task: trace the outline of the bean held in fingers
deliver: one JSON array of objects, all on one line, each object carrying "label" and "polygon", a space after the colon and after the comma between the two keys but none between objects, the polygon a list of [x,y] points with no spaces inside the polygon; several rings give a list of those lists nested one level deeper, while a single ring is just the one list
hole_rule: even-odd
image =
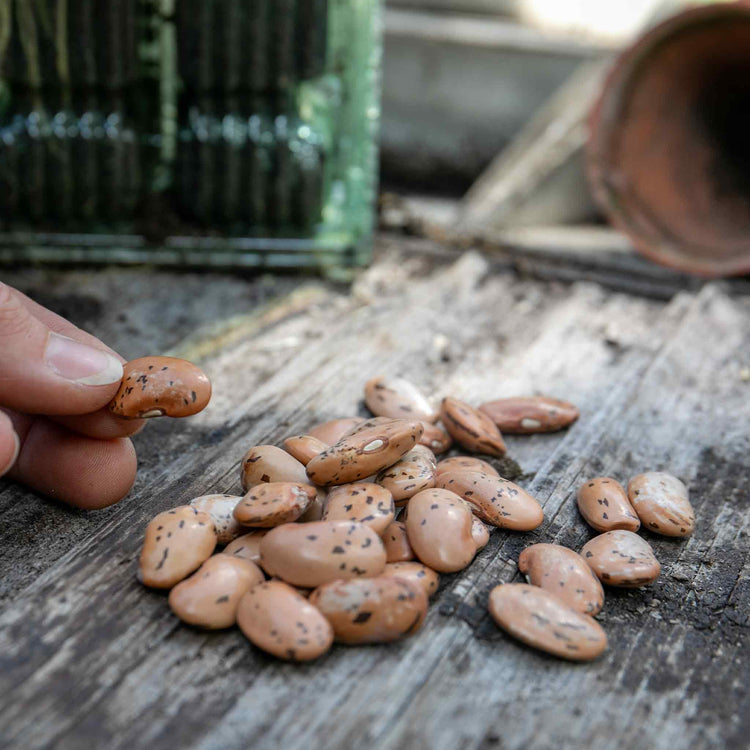
[{"label": "bean held in fingers", "polygon": [[109,405],[110,411],[117,416],[129,419],[163,416],[176,417],[187,417],[202,411],[209,402],[211,395],[211,384],[206,374],[195,365],[185,360],[161,356],[149,356],[130,361],[124,365],[122,381],[118,390]]}]

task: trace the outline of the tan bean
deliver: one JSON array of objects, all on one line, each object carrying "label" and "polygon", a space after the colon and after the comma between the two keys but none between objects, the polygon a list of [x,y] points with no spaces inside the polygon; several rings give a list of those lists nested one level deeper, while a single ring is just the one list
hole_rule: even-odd
[{"label": "tan bean", "polygon": [[212,554],[217,542],[214,526],[210,516],[206,513],[189,506],[182,506],[157,514],[147,526],[144,543],[140,557],[139,576],[141,582],[150,587],[165,589],[170,588],[197,569]]},{"label": "tan bean", "polygon": [[342,484],[359,481],[396,462],[415,445],[422,432],[421,423],[404,420],[392,420],[387,423],[374,426],[345,438],[311,460],[307,466],[308,477],[316,484],[324,486]]},{"label": "tan bean", "polygon": [[333,642],[334,634],[331,625],[321,612],[290,586],[280,581],[268,581],[252,587],[241,599],[237,612],[237,622],[244,635],[257,647],[281,659],[293,661],[308,661],[319,657],[328,651]]},{"label": "tan bean", "polygon": [[323,520],[340,520],[357,521],[369,526],[378,536],[382,535],[395,517],[395,509],[392,494],[382,486],[372,483],[353,483],[332,488],[329,493],[325,510],[323,516]]},{"label": "tan bean", "polygon": [[473,560],[477,547],[472,535],[472,514],[464,501],[453,493],[443,489],[427,489],[410,498],[408,505],[408,513],[405,524],[409,541],[418,559],[429,567],[439,572],[455,572],[464,568]]},{"label": "tan bean", "polygon": [[160,416],[185,417],[198,413],[205,408],[211,398],[211,384],[206,374],[195,365],[183,359],[161,356],[147,356],[130,361],[123,366],[123,378],[119,388],[109,405],[109,410],[115,415],[125,419],[148,418]]},{"label": "tan bean", "polygon": [[437,591],[439,583],[439,577],[438,573],[420,562],[412,561],[405,561],[403,562],[387,563],[383,572],[381,575],[399,578],[411,581],[421,586],[428,597],[432,596]]},{"label": "tan bean", "polygon": [[257,529],[239,537],[226,546],[222,553],[226,555],[230,555],[249,560],[260,565],[260,542],[270,529]]},{"label": "tan bean", "polygon": [[489,610],[496,624],[512,636],[532,647],[565,659],[577,661],[593,660],[607,648],[607,638],[605,632],[595,620],[568,607],[559,599],[546,590],[526,584],[517,583],[496,586],[490,593]]},{"label": "tan bean", "polygon": [[286,451],[301,463],[306,466],[312,458],[328,448],[328,444],[310,435],[297,435],[284,440],[284,446]]},{"label": "tan bean", "polygon": [[389,525],[381,536],[386,552],[386,559],[388,563],[411,561],[416,558],[409,542],[404,523],[399,520],[393,522]]},{"label": "tan bean", "polygon": [[168,599],[170,608],[180,619],[189,624],[208,629],[218,629],[230,627],[235,624],[237,608],[241,597],[253,586],[264,581],[264,575],[252,561],[223,554],[209,557],[193,575],[179,583],[171,590]]},{"label": "tan bean", "polygon": [[358,522],[340,521],[320,521],[307,524],[288,524],[274,528],[264,537],[260,544],[261,566],[269,575],[278,577],[292,585],[306,587],[315,587],[336,579],[376,576],[382,572],[386,559],[385,550],[379,536],[367,526]]},{"label": "tan bean", "polygon": [[543,588],[559,598],[567,606],[581,613],[594,616],[601,610],[604,602],[604,593],[599,580],[583,558],[573,550],[554,544],[541,543],[529,546],[521,552],[518,561],[518,568],[530,584]]},{"label": "tan bean", "polygon": [[434,454],[423,445],[416,445],[394,464],[383,469],[376,475],[375,481],[390,492],[397,504],[403,504],[417,492],[434,487],[437,472]]},{"label": "tan bean", "polygon": [[640,587],[654,582],[660,574],[660,565],[648,543],[637,534],[624,530],[614,530],[595,537],[582,547],[580,554],[602,583],[612,586],[631,588]]},{"label": "tan bean", "polygon": [[640,522],[622,486],[614,479],[607,477],[598,477],[585,481],[577,492],[577,501],[579,510],[585,521],[596,530],[602,532],[620,529],[636,532],[640,527]]},{"label": "tan bean", "polygon": [[300,518],[317,495],[317,491],[312,485],[289,482],[273,482],[265,484],[258,485],[251,489],[234,508],[234,518],[243,525],[261,528],[273,527],[292,522]]},{"label": "tan bean", "polygon": [[428,448],[435,454],[441,454],[449,450],[453,444],[453,440],[448,432],[440,425],[422,420],[421,423],[423,427],[423,433],[419,440],[419,444]]},{"label": "tan bean", "polygon": [[489,531],[485,524],[475,516],[472,518],[472,527],[471,534],[478,550],[484,548],[488,543],[490,538]]},{"label": "tan bean", "polygon": [[664,472],[646,472],[631,479],[628,485],[628,497],[641,521],[650,531],[667,536],[676,537],[687,537],[693,533],[695,526],[695,514],[688,497],[688,490],[684,483],[672,475]]},{"label": "tan bean", "polygon": [[353,428],[365,421],[362,417],[350,417],[337,419],[318,424],[308,431],[308,435],[319,440],[329,446],[335,444]]},{"label": "tan bean", "polygon": [[370,380],[366,383],[364,391],[366,404],[369,410],[376,416],[422,420],[429,422],[435,422],[439,414],[432,408],[424,395],[410,382],[404,379],[380,376]]},{"label": "tan bean", "polygon": [[409,580],[381,575],[374,578],[334,581],[320,586],[310,595],[310,603],[318,608],[332,625],[336,641],[349,644],[387,643],[411,635],[420,629],[424,621],[428,604],[427,596],[422,586]]},{"label": "tan bean", "polygon": [[305,466],[285,451],[273,445],[259,445],[249,450],[242,459],[241,466],[241,474],[242,488],[246,492],[258,484],[276,482],[293,482],[301,484],[310,484],[306,473]]},{"label": "tan bean", "polygon": [[196,497],[190,501],[189,505],[207,513],[213,521],[217,537],[217,544],[226,545],[244,533],[245,529],[237,522],[233,515],[234,507],[242,500],[241,496],[217,494]]},{"label": "tan bean", "polygon": [[437,486],[454,492],[470,504],[474,513],[482,520],[492,525],[513,530],[526,531],[537,528],[544,520],[543,511],[538,501],[519,486],[507,480],[476,472],[453,470],[438,475]]},{"label": "tan bean", "polygon": [[487,454],[499,457],[504,455],[507,449],[499,430],[489,417],[465,403],[453,398],[444,398],[440,414],[441,421],[454,440],[467,450],[477,453]]},{"label": "tan bean", "polygon": [[476,457],[460,456],[442,459],[437,465],[437,471],[438,475],[447,471],[459,470],[477,472],[486,474],[490,476],[500,477],[499,473],[487,462]]},{"label": "tan bean", "polygon": [[545,396],[534,396],[532,397],[515,397],[500,399],[482,404],[479,409],[489,417],[502,432],[521,434],[540,433],[557,431],[567,427],[579,418],[579,410],[571,403]]}]

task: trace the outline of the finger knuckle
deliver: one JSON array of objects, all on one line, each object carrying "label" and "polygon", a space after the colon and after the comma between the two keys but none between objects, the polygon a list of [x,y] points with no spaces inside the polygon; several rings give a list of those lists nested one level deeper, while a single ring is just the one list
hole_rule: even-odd
[{"label": "finger knuckle", "polygon": [[0,338],[14,338],[25,334],[29,331],[31,324],[31,317],[21,301],[14,293],[12,289],[6,285],[0,283]]}]

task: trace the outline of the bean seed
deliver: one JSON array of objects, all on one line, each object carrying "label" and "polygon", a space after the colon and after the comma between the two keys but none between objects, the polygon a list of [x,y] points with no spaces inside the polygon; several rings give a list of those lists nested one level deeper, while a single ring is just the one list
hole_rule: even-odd
[{"label": "bean seed", "polygon": [[582,547],[580,554],[602,583],[612,586],[632,588],[648,585],[656,580],[660,573],[660,565],[648,543],[635,533],[624,530],[614,530],[595,537]]},{"label": "bean seed", "polygon": [[377,484],[371,483],[353,483],[334,487],[329,493],[322,520],[340,520],[357,521],[369,526],[379,536],[383,534],[395,517],[395,509],[392,495],[389,490]]},{"label": "bean seed", "polygon": [[492,476],[499,477],[499,473],[487,462],[476,457],[460,456],[453,457],[441,460],[437,465],[437,471],[438,475],[447,471],[456,470],[462,470],[483,473]]},{"label": "bean seed", "polygon": [[559,599],[544,589],[526,584],[517,583],[496,586],[490,593],[489,610],[497,625],[514,637],[532,647],[562,658],[579,661],[593,660],[606,649],[607,641],[605,632],[595,620],[568,607]]},{"label": "bean seed", "polygon": [[397,504],[404,504],[408,499],[421,490],[434,487],[437,470],[437,465],[434,454],[427,448],[421,445],[416,445],[394,464],[381,470],[376,476],[375,481],[390,491]]},{"label": "bean seed", "polygon": [[190,501],[189,505],[207,513],[213,521],[217,537],[217,544],[226,545],[244,533],[244,529],[233,516],[234,507],[243,499],[239,496],[220,494],[198,496]]},{"label": "bean seed", "polygon": [[641,521],[650,531],[667,536],[678,537],[691,536],[695,527],[695,514],[688,497],[688,489],[679,479],[665,472],[646,472],[631,479],[628,485],[628,497]]},{"label": "bean seed", "polygon": [[578,490],[577,499],[579,511],[588,524],[598,531],[603,532],[619,529],[623,529],[634,532],[640,528],[640,522],[622,486],[614,479],[607,477],[598,477],[586,481]]},{"label": "bean seed", "polygon": [[503,440],[501,433],[489,417],[465,403],[452,398],[444,398],[442,405],[440,417],[451,437],[467,450],[477,453],[483,453],[499,457],[504,455],[507,449]]},{"label": "bean seed", "polygon": [[579,418],[579,410],[571,403],[545,396],[534,396],[532,397],[516,397],[500,399],[483,404],[478,408],[489,417],[502,432],[521,434],[540,433],[557,431],[567,427]]},{"label": "bean seed", "polygon": [[423,427],[423,433],[419,440],[419,444],[428,448],[435,454],[441,454],[449,450],[453,444],[453,440],[448,432],[440,425],[422,420],[421,423]]},{"label": "bean seed", "polygon": [[260,542],[270,529],[257,529],[238,537],[224,548],[222,553],[226,555],[230,555],[249,560],[260,565]]},{"label": "bean seed", "polygon": [[360,417],[350,417],[337,419],[322,423],[317,425],[308,431],[308,435],[319,440],[325,444],[330,446],[336,443],[343,437],[348,434],[351,429],[365,421]]},{"label": "bean seed", "polygon": [[284,442],[284,446],[287,452],[301,463],[306,466],[310,460],[331,446],[310,435],[299,435],[288,438]]},{"label": "bean seed", "polygon": [[408,539],[404,522],[399,520],[391,523],[386,529],[381,536],[386,552],[386,559],[388,563],[411,561],[415,559],[415,556]]},{"label": "bean seed", "polygon": [[436,422],[438,415],[418,388],[408,381],[401,378],[392,378],[380,376],[369,380],[365,386],[365,402],[368,408],[374,415],[395,418],[404,418],[422,420],[429,422]]},{"label": "bean seed", "polygon": [[161,356],[149,356],[130,361],[123,366],[123,378],[119,388],[109,405],[109,410],[115,415],[125,419],[148,418],[159,416],[186,417],[197,413],[205,408],[211,398],[211,384],[206,374],[195,365],[185,360]]},{"label": "bean seed", "polygon": [[411,581],[421,586],[428,597],[432,596],[437,591],[439,583],[439,577],[438,573],[420,562],[412,561],[387,563],[383,572],[381,575],[393,577]]},{"label": "bean seed", "polygon": [[302,516],[317,494],[316,489],[310,485],[290,482],[273,482],[265,484],[258,485],[249,491],[234,508],[234,518],[243,525],[264,528],[274,527],[295,521]]}]

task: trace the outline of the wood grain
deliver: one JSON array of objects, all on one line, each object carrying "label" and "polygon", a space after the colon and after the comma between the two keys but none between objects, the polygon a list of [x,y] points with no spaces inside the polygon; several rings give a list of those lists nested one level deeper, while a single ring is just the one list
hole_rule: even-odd
[{"label": "wood grain", "polygon": [[[527,281],[509,272],[497,273],[484,257],[469,252],[456,262],[388,251],[348,289],[292,277],[279,280],[278,301],[252,299],[260,280],[186,275],[178,283],[144,272],[91,272],[76,282],[107,311],[89,320],[88,328],[131,353],[134,335],[154,324],[153,301],[123,292],[160,281],[170,323],[148,341],[170,352],[199,351],[214,383],[215,399],[204,413],[185,423],[157,421],[136,438],[141,464],[138,483],[128,500],[107,511],[86,514],[69,511],[13,485],[0,488],[0,562],[4,575],[0,618],[0,739],[9,747],[289,748],[374,746],[388,748],[556,747],[568,744],[634,747],[739,747],[748,735],[746,644],[750,598],[747,545],[750,487],[747,381],[742,379],[750,346],[749,301],[713,284],[664,302],[609,292],[594,284]],[[238,461],[248,446],[280,440],[323,419],[361,413],[362,385],[369,377],[388,371],[412,378],[435,400],[450,393],[474,403],[501,396],[540,392],[574,401],[582,418],[564,434],[508,437],[510,452],[526,473],[520,482],[544,504],[546,523],[530,534],[497,531],[468,570],[443,578],[423,631],[407,641],[385,647],[335,648],[322,662],[299,666],[279,663],[254,649],[238,632],[203,633],[178,624],[162,595],[143,589],[134,579],[134,563],[147,519],[198,494],[239,490]],[[686,542],[646,534],[662,564],[663,576],[647,590],[608,591],[600,621],[610,637],[610,650],[590,666],[565,664],[510,641],[487,618],[486,597],[493,584],[517,577],[515,559],[526,544],[553,540],[577,549],[592,535],[576,511],[575,490],[588,475],[608,473],[622,480],[645,469],[668,469],[689,483],[697,516],[696,534]],[[28,287],[49,288],[50,278],[29,277]],[[71,276],[59,275],[55,289],[71,290]]]}]

